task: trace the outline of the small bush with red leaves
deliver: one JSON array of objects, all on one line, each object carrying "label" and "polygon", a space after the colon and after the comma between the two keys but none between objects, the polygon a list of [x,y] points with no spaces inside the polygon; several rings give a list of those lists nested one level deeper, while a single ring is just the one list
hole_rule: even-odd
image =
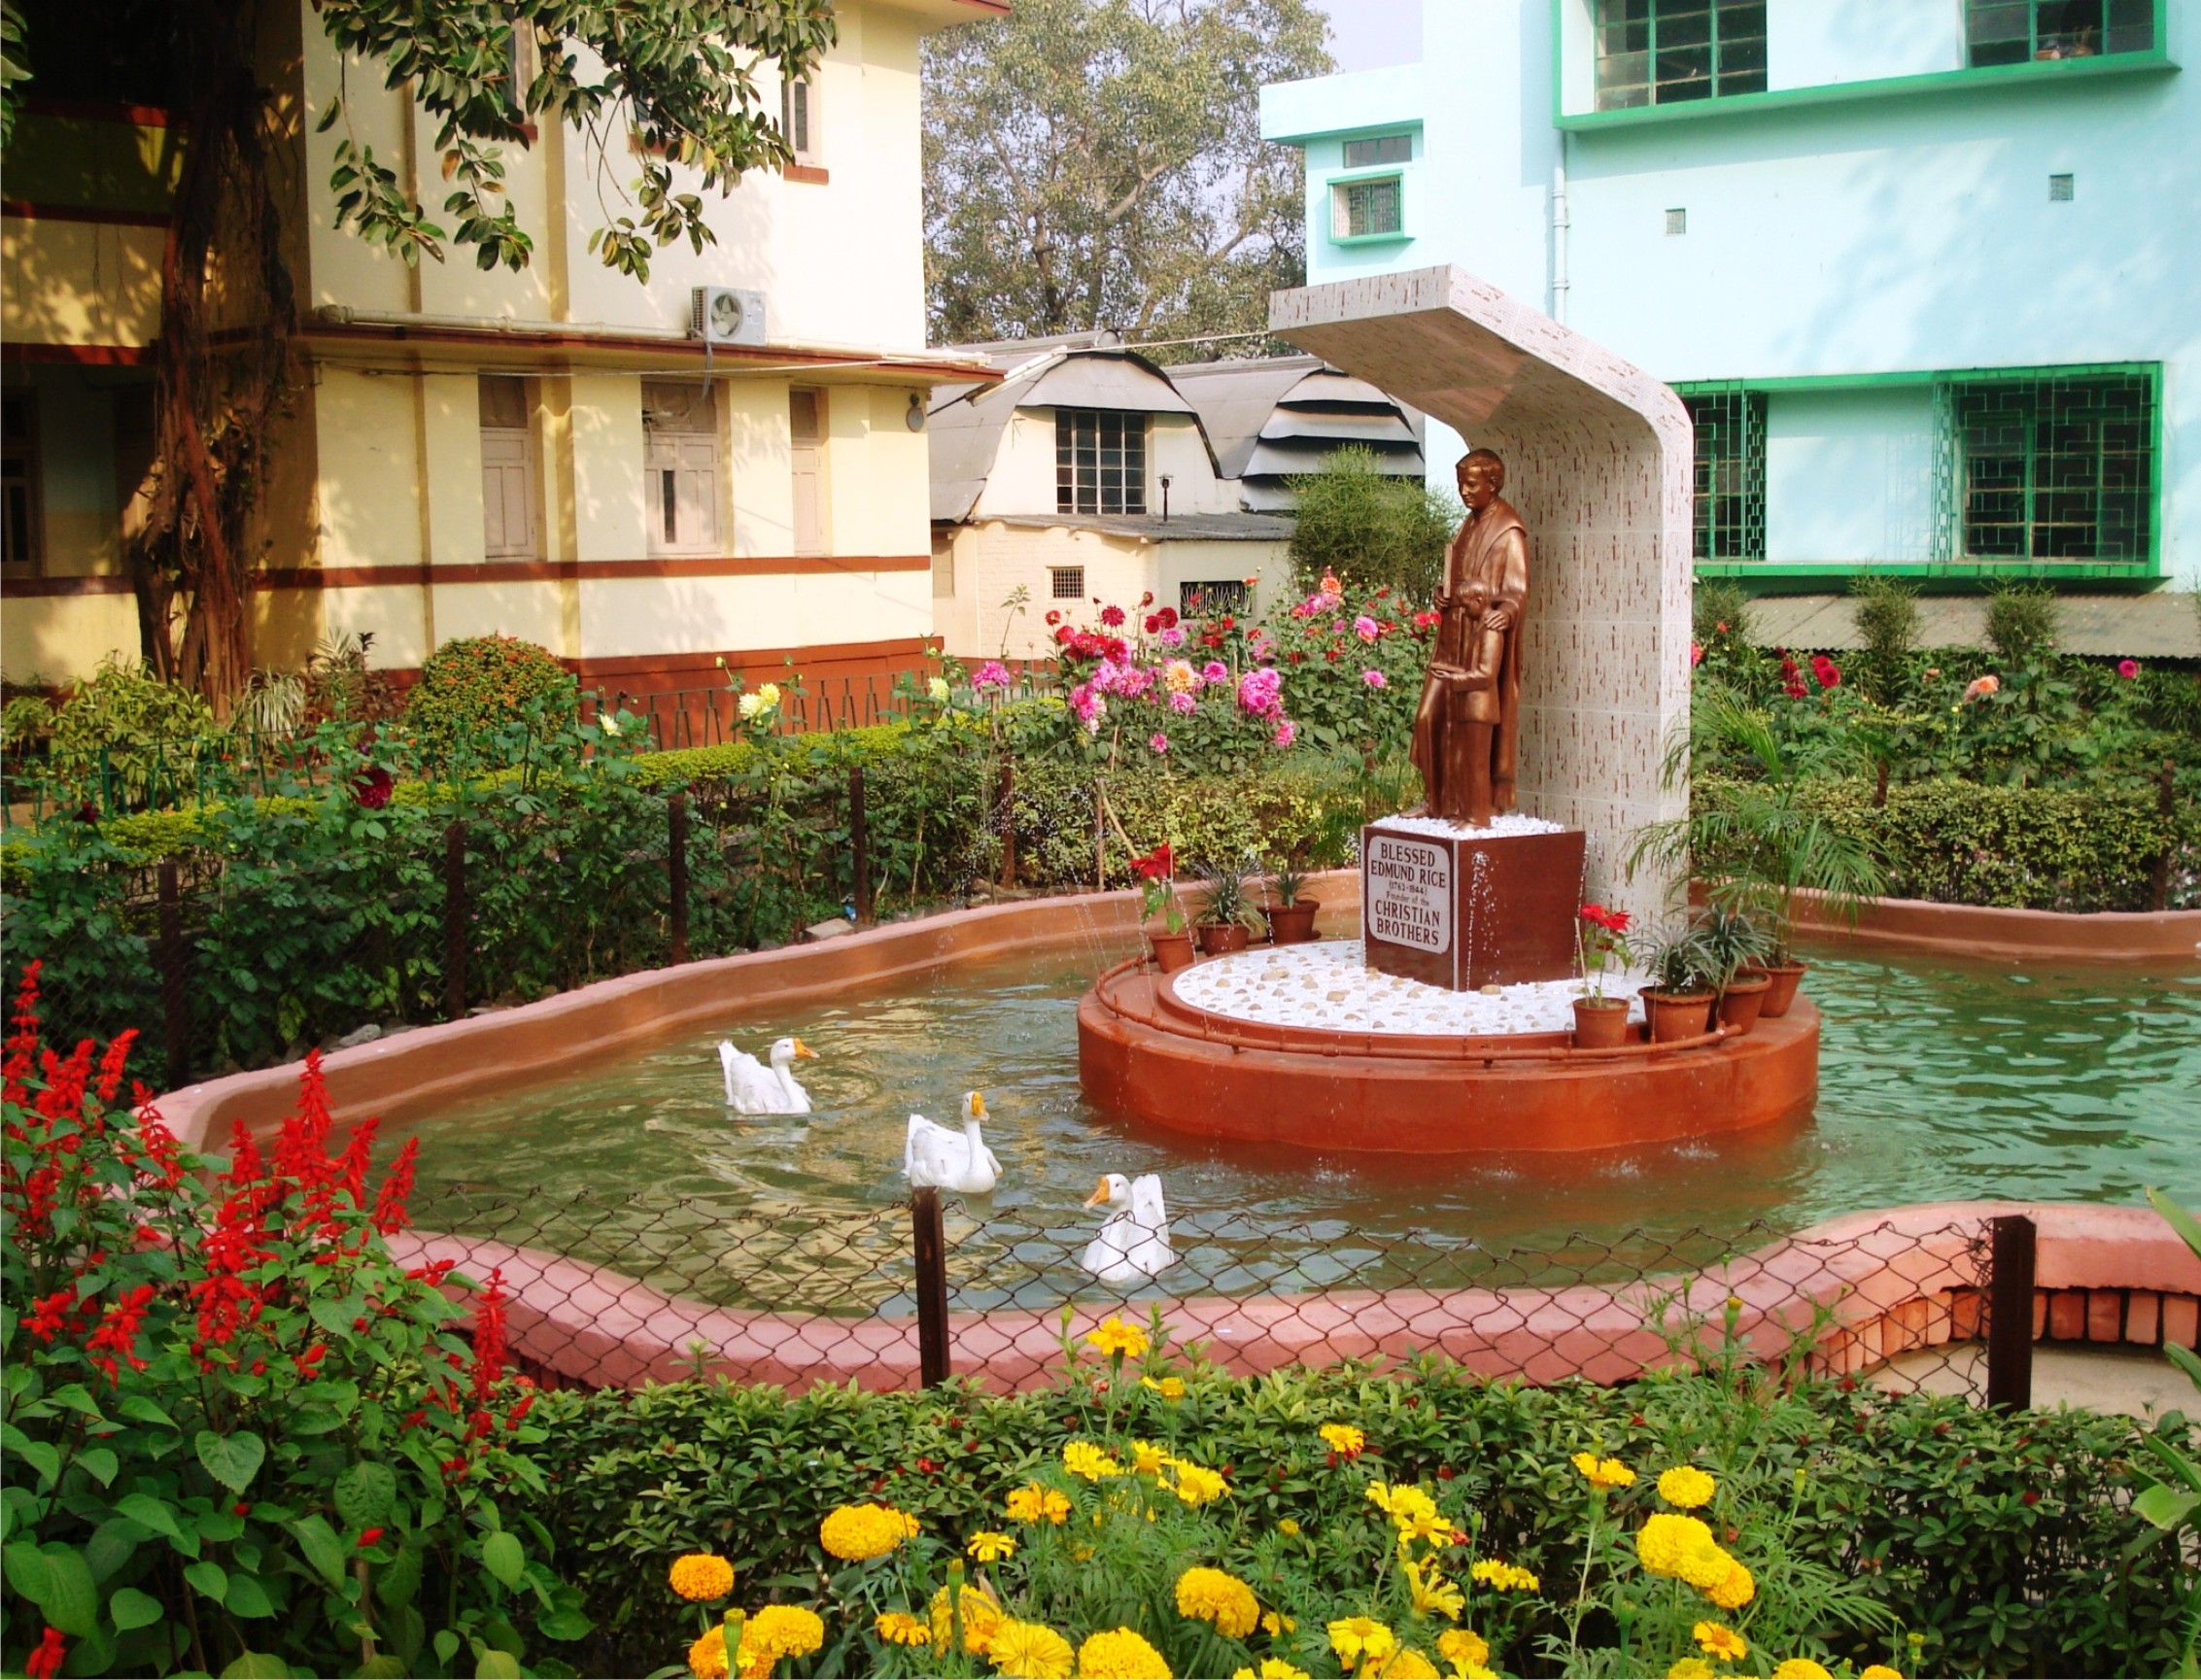
[{"label": "small bush with red leaves", "polygon": [[318,1057],[309,1058],[295,1108],[265,1153],[240,1122],[226,1159],[185,1152],[136,1086],[136,1113],[120,1101],[131,1037],[59,1055],[41,1043],[35,964],[24,976],[0,1071],[0,1213],[4,1217],[7,1483],[1,1558],[11,1608],[0,1658],[9,1672],[443,1675],[573,1672],[529,1647],[588,1633],[578,1595],[549,1570],[547,1535],[521,1509],[543,1493],[541,1472],[518,1449],[537,1442],[532,1385],[506,1374],[501,1279],[476,1290],[470,1320],[446,1295],[475,1286],[440,1262],[407,1269],[383,1241],[404,1224],[412,1145],[370,1185],[371,1119],[337,1144]]}]

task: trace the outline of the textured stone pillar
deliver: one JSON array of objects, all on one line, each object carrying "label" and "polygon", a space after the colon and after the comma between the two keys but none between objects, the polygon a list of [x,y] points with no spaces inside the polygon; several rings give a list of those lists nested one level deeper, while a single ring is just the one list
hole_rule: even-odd
[{"label": "textured stone pillar", "polygon": [[1680,883],[1643,874],[1628,884],[1623,862],[1636,829],[1686,810],[1686,789],[1662,789],[1659,771],[1667,742],[1686,725],[1690,680],[1692,428],[1680,399],[1661,381],[1459,268],[1434,267],[1272,293],[1271,328],[1284,338],[1455,427],[1472,446],[1496,449],[1507,465],[1503,494],[1530,526],[1530,592],[1524,645],[1519,797],[1524,812],[1589,832],[1588,891],[1648,916],[1669,906]]}]

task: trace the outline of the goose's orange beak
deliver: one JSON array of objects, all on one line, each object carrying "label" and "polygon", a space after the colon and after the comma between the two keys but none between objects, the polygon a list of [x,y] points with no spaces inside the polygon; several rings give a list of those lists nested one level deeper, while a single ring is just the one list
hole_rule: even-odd
[{"label": "goose's orange beak", "polygon": [[989,1117],[985,1102],[981,1093],[974,1091],[970,1095],[971,1111],[974,1118],[982,1119]]},{"label": "goose's orange beak", "polygon": [[1105,1175],[1099,1181],[1093,1193],[1082,1205],[1088,1209],[1109,1203],[1111,1199],[1111,1190]]},{"label": "goose's orange beak", "polygon": [[817,1059],[817,1053],[807,1046],[800,1038],[795,1038],[794,1043],[794,1052],[796,1057],[800,1059]]}]

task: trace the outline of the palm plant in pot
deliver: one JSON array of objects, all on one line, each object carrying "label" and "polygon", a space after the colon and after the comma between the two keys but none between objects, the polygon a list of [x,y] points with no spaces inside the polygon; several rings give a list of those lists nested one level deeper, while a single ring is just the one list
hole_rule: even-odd
[{"label": "palm plant in pot", "polygon": [[1604,971],[1616,956],[1624,969],[1631,959],[1626,937],[1631,921],[1630,913],[1592,903],[1579,908],[1576,924],[1577,956],[1586,990],[1573,1001],[1577,1048],[1613,1048],[1625,1043],[1628,1027],[1629,1000],[1605,995]]},{"label": "palm plant in pot", "polygon": [[1149,929],[1149,942],[1157,966],[1163,974],[1174,973],[1190,965],[1192,940],[1175,891],[1173,848],[1165,841],[1149,853],[1132,859],[1130,867],[1141,887],[1144,919],[1150,923],[1157,914],[1164,919],[1161,930]]},{"label": "palm plant in pot", "polygon": [[1742,1034],[1755,1027],[1771,981],[1770,974],[1759,965],[1771,953],[1771,940],[1744,912],[1719,903],[1707,907],[1694,922],[1704,954],[1706,975],[1716,988],[1716,1018],[1720,1024]]},{"label": "palm plant in pot", "polygon": [[1233,867],[1202,865],[1198,871],[1202,883],[1194,898],[1194,924],[1200,949],[1204,955],[1213,956],[1245,949],[1261,915],[1250,889],[1249,877]]},{"label": "palm plant in pot", "polygon": [[1702,928],[1685,917],[1655,936],[1640,956],[1654,982],[1640,993],[1653,1044],[1698,1037],[1709,1030],[1710,1015],[1718,994],[1713,975],[1716,959],[1708,949]]},{"label": "palm plant in pot", "polygon": [[1770,717],[1719,684],[1706,684],[1693,702],[1691,727],[1670,745],[1662,773],[1668,788],[1686,788],[1693,757],[1745,770],[1715,798],[1693,800],[1688,815],[1653,825],[1639,836],[1628,861],[1631,874],[1648,862],[1704,881],[1711,904],[1743,913],[1762,931],[1768,949],[1751,964],[1770,978],[1760,1012],[1769,1019],[1787,1013],[1807,965],[1794,959],[1798,911],[1806,894],[1826,913],[1853,923],[1865,900],[1884,890],[1885,874],[1870,844],[1840,831],[1805,804],[1805,788],[1813,779],[1869,773],[1866,751],[1849,732],[1787,739]]},{"label": "palm plant in pot", "polygon": [[1273,943],[1280,945],[1307,943],[1315,938],[1313,923],[1320,907],[1319,901],[1305,896],[1306,871],[1302,862],[1292,855],[1279,860],[1271,879],[1272,898],[1265,910]]}]

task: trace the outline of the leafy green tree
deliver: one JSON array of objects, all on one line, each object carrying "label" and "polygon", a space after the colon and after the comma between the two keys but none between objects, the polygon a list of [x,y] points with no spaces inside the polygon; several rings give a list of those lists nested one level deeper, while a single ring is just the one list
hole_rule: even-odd
[{"label": "leafy green tree", "polygon": [[1460,515],[1458,508],[1427,490],[1420,477],[1404,478],[1382,473],[1373,451],[1352,445],[1332,453],[1321,471],[1291,480],[1299,507],[1290,553],[1299,578],[1309,589],[1327,571],[1364,591],[1387,585],[1404,601],[1420,605],[1432,598],[1441,577],[1445,553]]},{"label": "leafy green tree", "polygon": [[[52,89],[65,96],[164,106],[189,140],[182,154],[162,265],[162,323],[155,347],[155,447],[144,526],[130,552],[145,661],[159,676],[195,687],[225,713],[250,677],[249,579],[259,559],[249,524],[266,474],[266,436],[289,397],[295,303],[284,230],[305,208],[279,195],[290,94],[270,85],[257,7],[232,0],[5,0],[0,5],[0,131],[11,142],[24,92],[42,92],[42,63],[69,72]],[[348,126],[350,93],[331,101],[321,124],[339,133],[332,182],[340,223],[411,265],[466,247],[480,267],[525,268],[533,247],[505,190],[504,156],[533,145],[539,126],[578,129],[606,209],[588,245],[608,267],[646,280],[652,252],[682,240],[698,251],[711,241],[703,191],[731,189],[746,170],[782,164],[792,155],[759,78],[768,66],[801,76],[836,37],[831,0],[747,0],[736,7],[660,0],[315,0],[314,15],[344,54],[348,82],[405,89],[437,128],[415,178],[445,189],[435,210]],[[683,190],[676,165],[704,190]]]},{"label": "leafy green tree", "polygon": [[968,341],[1116,327],[1145,339],[1261,331],[1270,290],[1298,283],[1303,270],[1300,154],[1259,138],[1259,86],[1329,71],[1324,19],[1308,0],[1019,0],[1010,17],[930,37],[925,48],[925,169],[929,311],[936,340]]}]

